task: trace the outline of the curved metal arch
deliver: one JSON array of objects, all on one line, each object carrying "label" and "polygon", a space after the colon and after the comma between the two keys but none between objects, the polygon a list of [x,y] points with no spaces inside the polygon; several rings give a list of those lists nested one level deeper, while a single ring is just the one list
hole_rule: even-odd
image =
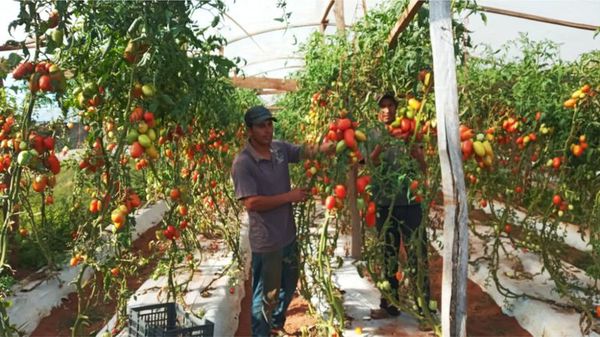
[{"label": "curved metal arch", "polygon": [[292,55],[289,55],[285,56],[281,56],[268,58],[262,59],[256,61],[248,62],[248,63],[244,65],[244,67],[273,61],[282,60],[300,60],[304,61],[304,58],[302,57]]},{"label": "curved metal arch", "polygon": [[[297,24],[287,25],[276,27],[266,29],[258,31],[248,34],[236,37],[228,40],[228,46],[234,43],[245,39],[254,37],[254,36],[263,34],[276,31],[290,29],[310,27],[318,26],[322,26],[322,23],[311,23]],[[335,26],[335,24],[331,23],[327,23],[326,26]],[[348,28],[351,28],[351,25],[344,25]]]},{"label": "curved metal arch", "polygon": [[270,72],[288,69],[301,69],[305,67],[302,65],[294,65],[292,66],[288,66],[276,68],[271,69],[256,73],[255,73],[251,75],[247,75],[247,77],[253,77],[265,74]]}]

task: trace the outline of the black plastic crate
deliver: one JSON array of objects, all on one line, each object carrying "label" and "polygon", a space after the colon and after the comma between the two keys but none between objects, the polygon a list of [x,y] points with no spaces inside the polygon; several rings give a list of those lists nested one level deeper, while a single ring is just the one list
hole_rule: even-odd
[{"label": "black plastic crate", "polygon": [[214,331],[214,323],[205,319],[200,319],[189,313],[185,313],[177,303],[168,303],[139,306],[130,308],[128,328],[130,337],[213,337]]}]

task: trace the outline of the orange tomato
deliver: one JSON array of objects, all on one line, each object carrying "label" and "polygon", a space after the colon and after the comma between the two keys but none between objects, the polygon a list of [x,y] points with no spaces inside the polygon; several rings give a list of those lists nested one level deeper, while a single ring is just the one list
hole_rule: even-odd
[{"label": "orange tomato", "polygon": [[188,213],[188,209],[185,205],[181,205],[178,207],[178,211],[181,216],[186,216]]},{"label": "orange tomato", "polygon": [[173,188],[170,192],[170,198],[173,200],[177,200],[179,199],[181,194],[179,189],[177,188]]},{"label": "orange tomato", "polygon": [[563,106],[566,108],[574,108],[576,106],[577,100],[572,98],[571,98],[567,100],[563,103]]}]

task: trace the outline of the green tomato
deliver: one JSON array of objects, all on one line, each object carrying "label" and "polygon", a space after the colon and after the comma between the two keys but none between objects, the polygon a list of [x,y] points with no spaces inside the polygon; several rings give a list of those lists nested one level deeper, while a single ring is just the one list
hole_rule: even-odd
[{"label": "green tomato", "polygon": [[32,158],[31,154],[27,151],[21,151],[18,156],[17,159],[17,163],[22,166],[27,166],[30,162]]},{"label": "green tomato", "polygon": [[142,147],[147,148],[149,148],[151,145],[152,147],[152,142],[150,138],[145,134],[142,134],[138,136],[138,141]]},{"label": "green tomato", "polygon": [[342,152],[346,149],[346,145],[344,140],[341,140],[337,143],[336,148],[336,153],[338,154]]},{"label": "green tomato", "polygon": [[151,84],[146,84],[142,86],[142,91],[144,96],[149,97],[153,97],[156,93],[156,88]]},{"label": "green tomato", "polygon": [[128,133],[126,139],[128,144],[130,145],[137,141],[139,134],[135,129],[131,129]]},{"label": "green tomato", "polygon": [[147,132],[147,134],[150,139],[150,140],[155,141],[157,137],[156,133],[154,129],[150,128]]},{"label": "green tomato", "polygon": [[53,41],[57,44],[62,45],[63,41],[64,32],[60,29],[54,29],[52,32],[51,37]]}]

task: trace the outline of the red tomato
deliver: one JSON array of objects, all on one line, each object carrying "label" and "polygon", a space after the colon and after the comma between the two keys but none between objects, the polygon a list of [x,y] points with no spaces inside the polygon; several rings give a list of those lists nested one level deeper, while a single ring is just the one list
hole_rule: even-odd
[{"label": "red tomato", "polygon": [[411,130],[411,121],[409,118],[403,117],[401,121],[400,130],[401,128],[402,132],[410,132]]},{"label": "red tomato", "polygon": [[370,213],[375,214],[376,212],[376,204],[372,201],[370,202],[369,203],[367,209],[367,213]]},{"label": "red tomato", "polygon": [[144,148],[143,147],[139,142],[135,141],[130,147],[130,154],[133,158],[137,158],[141,157],[144,152]]},{"label": "red tomato", "polygon": [[473,151],[473,144],[472,140],[469,139],[464,141],[461,144],[461,148],[463,155],[463,159],[467,159],[472,155]]},{"label": "red tomato", "polygon": [[347,118],[337,119],[337,128],[342,132],[352,127],[352,123],[350,119]]},{"label": "red tomato", "polygon": [[52,82],[50,76],[48,75],[42,75],[39,80],[38,84],[40,89],[47,92],[53,90]]},{"label": "red tomato", "polygon": [[60,163],[58,159],[54,154],[50,154],[47,159],[46,162],[47,166],[52,173],[55,174],[55,175],[60,173],[61,167]]},{"label": "red tomato", "polygon": [[341,185],[336,185],[334,189],[335,196],[341,199],[343,199],[345,198],[347,193],[346,188],[345,186],[340,184]]},{"label": "red tomato", "polygon": [[552,200],[552,201],[555,206],[559,206],[561,204],[562,200],[560,196],[561,195],[555,194]]},{"label": "red tomato", "polygon": [[357,143],[355,137],[355,133],[353,129],[346,129],[344,132],[344,141],[347,147],[351,149],[356,149],[357,145]]},{"label": "red tomato", "polygon": [[552,163],[553,168],[558,169],[561,165],[561,159],[558,157],[554,157]]},{"label": "red tomato", "polygon": [[364,193],[368,184],[369,184],[370,178],[369,176],[362,176],[356,179],[356,187],[357,191],[359,194]]},{"label": "red tomato", "polygon": [[101,208],[101,201],[97,199],[93,199],[90,201],[89,210],[92,213],[98,213]]},{"label": "red tomato", "polygon": [[367,213],[365,216],[365,220],[368,227],[372,227],[375,226],[376,222],[376,214],[374,213]]},{"label": "red tomato", "polygon": [[334,196],[328,196],[325,201],[325,206],[328,210],[332,210],[334,207],[335,209],[336,201]]}]

